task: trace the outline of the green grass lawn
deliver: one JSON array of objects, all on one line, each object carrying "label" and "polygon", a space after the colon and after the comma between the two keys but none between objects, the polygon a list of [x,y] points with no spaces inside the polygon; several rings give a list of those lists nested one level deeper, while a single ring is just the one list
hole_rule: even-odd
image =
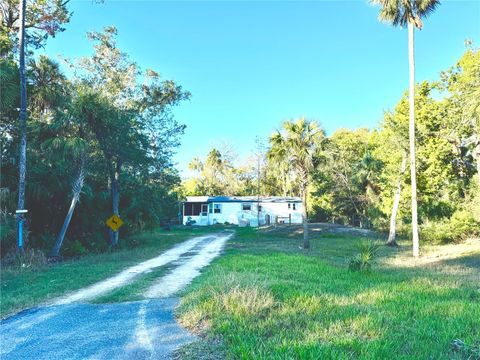
[{"label": "green grass lawn", "polygon": [[320,229],[313,229],[312,248],[308,253],[300,249],[301,233],[298,228],[264,230],[238,229],[236,238],[229,243],[226,255],[214,262],[185,292],[178,314],[180,321],[186,326],[204,336],[204,340],[183,348],[178,354],[180,358],[301,359],[480,359],[480,247],[478,242],[440,247],[423,248],[424,255],[420,260],[412,261],[410,247],[403,242],[399,250],[383,247],[377,262],[369,274],[348,271],[348,259],[356,253],[358,238],[346,235],[326,233]]},{"label": "green grass lawn", "polygon": [[[143,233],[134,237],[139,246],[132,249],[124,249],[109,253],[87,255],[75,260],[70,260],[56,264],[42,266],[38,268],[20,268],[2,267],[1,274],[0,314],[2,318],[23,309],[41,304],[58,296],[94,283],[113,275],[126,268],[139,262],[156,256],[177,243],[193,236],[200,235],[212,230],[203,229],[183,228],[170,231],[159,230]],[[106,302],[113,301],[134,300],[138,298],[138,292],[164,269],[159,269],[140,277],[133,283],[104,296],[96,300],[96,302]]]}]

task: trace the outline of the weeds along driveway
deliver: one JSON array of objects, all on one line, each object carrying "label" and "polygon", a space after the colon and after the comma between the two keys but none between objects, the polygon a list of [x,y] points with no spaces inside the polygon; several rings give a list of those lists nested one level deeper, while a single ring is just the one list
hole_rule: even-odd
[{"label": "weeds along driveway", "polygon": [[[56,299],[51,306],[27,310],[0,322],[1,345],[0,358],[5,359],[155,359],[170,358],[173,351],[180,346],[192,341],[196,338],[178,325],[173,317],[173,311],[178,302],[177,298],[170,297],[181,290],[200,274],[200,270],[220,254],[225,244],[233,233],[225,233],[191,238],[158,256],[129,268],[112,277],[93,285]],[[136,278],[154,269],[171,263],[175,265],[167,274],[156,280],[144,294],[147,300],[123,303],[101,304],[79,304],[99,297],[135,281]]]}]

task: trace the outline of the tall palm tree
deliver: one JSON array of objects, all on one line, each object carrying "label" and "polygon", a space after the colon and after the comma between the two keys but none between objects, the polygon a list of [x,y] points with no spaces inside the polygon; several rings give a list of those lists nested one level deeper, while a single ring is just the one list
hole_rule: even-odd
[{"label": "tall palm tree", "polygon": [[408,27],[409,71],[409,137],[410,159],[412,202],[412,227],[413,257],[419,257],[419,242],[418,225],[417,202],[416,171],[415,142],[415,114],[414,110],[415,104],[415,74],[414,51],[414,30],[416,26],[420,31],[423,27],[422,17],[424,18],[434,11],[436,6],[440,4],[440,0],[370,0],[372,4],[380,5],[381,9],[379,15],[380,20],[388,22],[395,26]]},{"label": "tall palm tree", "polygon": [[314,167],[314,158],[320,147],[325,136],[323,130],[319,127],[317,123],[309,121],[303,118],[301,118],[294,122],[287,121],[283,123],[283,131],[279,131],[273,134],[270,138],[271,147],[267,154],[268,158],[272,160],[283,161],[289,162],[295,172],[301,193],[303,213],[302,214],[303,225],[304,249],[310,249],[307,218],[307,199],[310,174]]}]

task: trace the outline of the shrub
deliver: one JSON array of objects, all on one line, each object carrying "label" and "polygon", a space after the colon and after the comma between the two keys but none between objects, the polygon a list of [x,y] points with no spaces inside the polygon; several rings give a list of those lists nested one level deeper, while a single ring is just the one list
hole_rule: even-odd
[{"label": "shrub", "polygon": [[17,270],[37,269],[43,266],[48,262],[44,254],[41,250],[37,250],[32,248],[28,248],[22,253],[12,251],[7,255],[5,257],[2,261],[5,265]]},{"label": "shrub", "polygon": [[350,259],[349,266],[350,271],[370,271],[373,263],[376,258],[378,253],[379,245],[373,240],[367,239],[369,240],[363,240],[358,242],[357,246],[359,253]]},{"label": "shrub", "polygon": [[109,246],[105,238],[108,235],[98,232],[92,232],[94,233],[90,233],[86,234],[80,238],[82,244],[88,244],[88,250],[89,252],[100,253],[105,252],[108,250]]},{"label": "shrub", "polygon": [[127,236],[122,243],[125,247],[129,249],[138,248],[143,243],[139,240],[141,239],[137,236]]},{"label": "shrub", "polygon": [[6,217],[1,219],[0,224],[0,252],[1,250],[0,256],[2,257],[11,252],[15,250],[16,246],[16,232],[15,219],[12,217]]},{"label": "shrub", "polygon": [[459,242],[471,236],[475,236],[480,234],[480,224],[474,218],[472,213],[466,210],[459,210],[454,213],[451,218],[433,222],[429,221],[421,225],[421,238],[427,242],[434,243],[444,243]]},{"label": "shrub", "polygon": [[77,240],[76,240],[72,242],[65,241],[64,245],[63,254],[68,257],[80,256],[81,255],[85,254],[88,250],[83,246],[81,242]]},{"label": "shrub", "polygon": [[196,224],[196,221],[191,218],[192,217],[188,217],[186,222],[185,224],[186,226],[190,226]]}]

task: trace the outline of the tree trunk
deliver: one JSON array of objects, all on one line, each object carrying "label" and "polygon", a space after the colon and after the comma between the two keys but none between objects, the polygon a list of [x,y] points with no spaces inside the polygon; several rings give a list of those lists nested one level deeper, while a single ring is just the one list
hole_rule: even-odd
[{"label": "tree trunk", "polygon": [[397,185],[395,193],[394,198],[390,221],[390,228],[389,235],[387,243],[388,246],[399,246],[396,242],[396,222],[397,216],[401,195],[401,189],[402,179],[404,174],[406,170],[407,160],[407,156],[404,152],[402,159],[401,167],[399,175],[397,181]]},{"label": "tree trunk", "polygon": [[310,247],[309,234],[308,228],[307,199],[307,187],[303,185],[302,190],[302,211],[303,233],[303,245],[304,249],[309,249]]},{"label": "tree trunk", "polygon": [[[119,216],[119,203],[120,195],[119,182],[119,178],[121,167],[121,162],[117,160],[116,166],[113,178],[111,182],[112,202],[112,210],[113,214]],[[119,237],[119,232],[117,231],[110,230],[110,245],[114,247],[118,245]]]},{"label": "tree trunk", "polygon": [[476,140],[475,147],[473,152],[473,156],[476,163],[478,185],[480,185],[480,136],[476,136]]},{"label": "tree trunk", "polygon": [[61,229],[56,239],[54,246],[51,251],[50,256],[52,258],[58,257],[64,238],[74,212],[77,203],[78,203],[83,186],[84,182],[84,168],[85,164],[84,159],[81,159],[78,174],[72,188],[73,192],[73,196],[71,202],[71,204],[63,224]]},{"label": "tree trunk", "polygon": [[[19,161],[19,174],[18,197],[18,209],[23,210],[25,206],[26,169],[26,148],[27,144],[26,125],[27,116],[26,109],[26,99],[27,93],[26,86],[25,53],[25,22],[26,0],[20,0],[19,3],[19,70],[20,84],[20,105],[19,120],[20,138]],[[23,214],[19,214],[17,217],[17,227],[21,226],[19,221],[23,221]],[[17,245],[22,243],[19,238],[20,230],[17,234]],[[23,251],[23,246],[21,246],[18,251]]]},{"label": "tree trunk", "polygon": [[410,156],[411,184],[412,220],[412,229],[413,257],[419,257],[419,241],[418,224],[417,201],[416,172],[415,138],[415,73],[414,50],[414,26],[413,21],[408,21],[408,38],[409,60],[409,134]]}]

